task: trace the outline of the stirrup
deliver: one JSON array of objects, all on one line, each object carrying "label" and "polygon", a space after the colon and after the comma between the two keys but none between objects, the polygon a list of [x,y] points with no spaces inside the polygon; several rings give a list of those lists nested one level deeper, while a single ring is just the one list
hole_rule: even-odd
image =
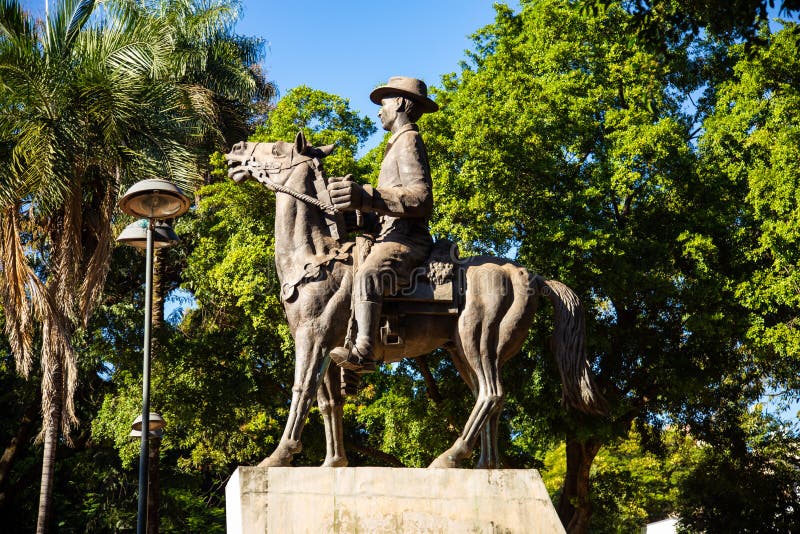
[{"label": "stirrup", "polygon": [[348,369],[340,368],[341,376],[341,382],[340,386],[342,397],[353,397],[357,395],[361,384],[361,376],[356,372]]},{"label": "stirrup", "polygon": [[338,347],[330,351],[330,356],[332,361],[341,367],[355,372],[360,375],[367,374],[376,370],[376,361],[364,358],[358,355],[353,353],[345,347]]}]

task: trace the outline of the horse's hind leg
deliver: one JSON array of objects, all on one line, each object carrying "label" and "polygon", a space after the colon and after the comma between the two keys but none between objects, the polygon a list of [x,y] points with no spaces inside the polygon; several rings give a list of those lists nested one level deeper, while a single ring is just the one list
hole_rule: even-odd
[{"label": "horse's hind leg", "polygon": [[491,469],[500,467],[500,462],[498,442],[498,434],[499,420],[504,403],[501,401],[490,416],[481,434],[481,452],[479,460],[476,466],[478,468],[484,468]]},{"label": "horse's hind leg", "polygon": [[[480,448],[481,454],[478,462],[476,468],[498,468],[500,465],[498,444],[497,444],[499,420],[502,410],[504,402],[501,400],[489,417],[488,421],[485,425],[480,434],[481,443]],[[446,347],[459,374],[469,387],[476,399],[479,397],[479,388],[477,378],[464,357],[456,346]]]},{"label": "horse's hind leg", "polygon": [[317,393],[319,407],[324,423],[326,443],[326,456],[322,467],[344,467],[348,465],[348,461],[344,447],[343,432],[343,409],[344,401],[341,391],[341,373],[339,367],[331,364],[328,368],[322,384]]},{"label": "horse's hind leg", "polygon": [[503,404],[504,394],[499,371],[506,361],[520,350],[528,331],[535,308],[536,299],[531,297],[529,286],[529,273],[525,269],[510,265],[500,267],[489,264],[467,270],[468,288],[465,307],[458,321],[457,345],[464,363],[471,369],[476,392],[476,403],[461,435],[452,446],[432,463],[430,467],[456,467],[460,461],[468,457],[478,436],[482,436],[482,454],[479,467],[499,467],[499,455],[497,449],[498,423]]},{"label": "horse's hind leg", "polygon": [[503,389],[500,381],[496,348],[491,341],[493,337],[490,329],[482,328],[479,323],[476,327],[482,330],[478,340],[473,336],[465,336],[459,348],[466,362],[473,371],[477,388],[475,404],[463,431],[451,447],[434,460],[430,467],[437,468],[457,467],[459,463],[470,455],[476,440],[489,422],[491,417],[501,409],[503,400]]}]

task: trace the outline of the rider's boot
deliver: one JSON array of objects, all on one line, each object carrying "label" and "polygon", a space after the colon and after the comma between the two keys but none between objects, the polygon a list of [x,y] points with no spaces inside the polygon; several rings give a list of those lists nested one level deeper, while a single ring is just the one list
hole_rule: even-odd
[{"label": "rider's boot", "polygon": [[359,374],[366,374],[376,369],[376,362],[374,358],[373,343],[378,330],[381,306],[381,302],[361,301],[355,303],[355,315],[357,326],[357,332],[356,340],[350,350],[344,347],[338,347],[332,350],[330,354],[332,360],[342,368],[352,370]]}]

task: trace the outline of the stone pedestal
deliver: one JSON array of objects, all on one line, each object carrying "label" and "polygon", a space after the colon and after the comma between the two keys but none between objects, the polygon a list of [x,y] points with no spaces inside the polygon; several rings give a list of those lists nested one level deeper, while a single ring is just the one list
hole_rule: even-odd
[{"label": "stone pedestal", "polygon": [[451,533],[565,533],[537,470],[396,469],[375,467],[343,468],[301,467],[287,468],[238,467],[226,487],[227,530],[229,534],[265,533]]}]

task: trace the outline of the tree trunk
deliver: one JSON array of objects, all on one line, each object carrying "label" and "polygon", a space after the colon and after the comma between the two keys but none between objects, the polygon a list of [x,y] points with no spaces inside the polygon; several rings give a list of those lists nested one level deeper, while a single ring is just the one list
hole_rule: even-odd
[{"label": "tree trunk", "polygon": [[50,408],[49,413],[44,414],[43,423],[45,431],[39,506],[36,534],[44,534],[49,531],[52,506],[53,485],[57,445],[59,436],[61,408],[61,369],[54,371],[55,376],[53,383],[57,385],[57,391],[47,392],[48,395],[52,395],[53,401]]},{"label": "tree trunk", "polygon": [[444,402],[435,379],[429,368],[427,357],[425,355],[417,357],[418,366],[426,385],[426,392],[429,399],[437,405],[439,405]]},{"label": "tree trunk", "polygon": [[592,511],[589,495],[590,483],[590,471],[592,463],[602,445],[598,440],[579,441],[572,437],[567,437],[566,449],[567,469],[557,509],[560,518],[568,534],[583,534],[587,533]]},{"label": "tree trunk", "polygon": [[160,491],[159,476],[159,462],[160,438],[154,438],[150,440],[148,465],[149,469],[148,478],[147,528],[147,534],[158,534],[159,526]]},{"label": "tree trunk", "polygon": [[9,444],[5,449],[0,457],[0,510],[4,507],[6,500],[6,493],[5,486],[10,472],[13,465],[20,453],[24,450],[32,429],[37,419],[36,414],[38,410],[39,402],[29,404],[24,413],[16,434]]}]

